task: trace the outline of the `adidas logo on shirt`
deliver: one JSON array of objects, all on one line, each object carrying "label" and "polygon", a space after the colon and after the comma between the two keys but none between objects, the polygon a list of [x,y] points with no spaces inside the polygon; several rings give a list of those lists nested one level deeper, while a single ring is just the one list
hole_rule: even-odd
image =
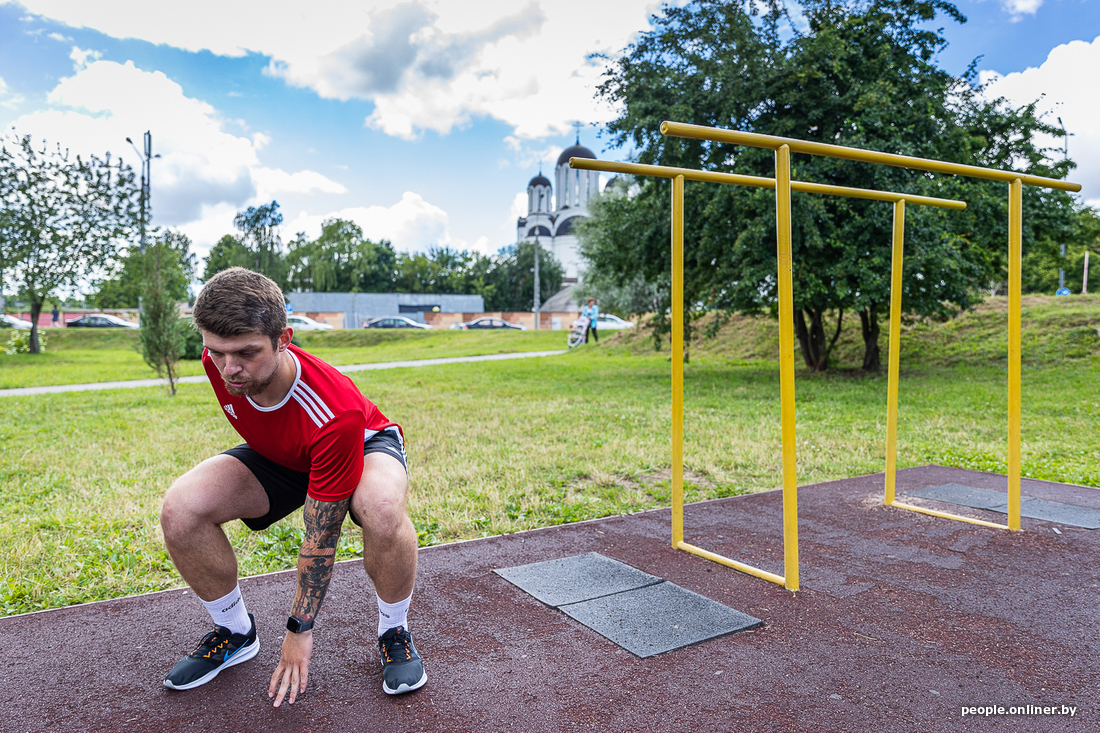
[{"label": "adidas logo on shirt", "polygon": [[237,419],[234,408],[232,404],[226,404],[222,406],[228,414],[235,419]]}]

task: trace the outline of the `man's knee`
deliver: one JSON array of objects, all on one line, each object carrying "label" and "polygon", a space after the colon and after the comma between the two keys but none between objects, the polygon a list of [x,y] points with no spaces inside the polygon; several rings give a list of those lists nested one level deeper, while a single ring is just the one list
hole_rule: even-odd
[{"label": "man's knee", "polygon": [[352,498],[351,507],[354,517],[362,527],[365,534],[381,537],[393,536],[399,532],[407,520],[406,511],[407,478],[401,465],[394,458],[380,466],[367,466],[363,477]]},{"label": "man's knee", "polygon": [[262,516],[267,513],[269,504],[265,493],[259,483],[239,461],[228,456],[220,455],[205,461],[177,479],[166,492],[161,506],[160,521],[166,540],[174,536],[185,536],[199,525],[220,524],[243,517]]},{"label": "man's knee", "polygon": [[160,519],[161,525],[166,537],[171,533],[187,532],[190,528],[203,521],[202,487],[194,470],[177,479],[166,492],[161,506]]}]

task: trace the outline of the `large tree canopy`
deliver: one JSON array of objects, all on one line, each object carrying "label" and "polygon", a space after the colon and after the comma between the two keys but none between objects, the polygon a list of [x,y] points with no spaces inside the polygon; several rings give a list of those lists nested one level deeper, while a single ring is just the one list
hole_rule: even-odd
[{"label": "large tree canopy", "polygon": [[[804,1],[808,32],[786,26],[785,12],[776,4],[760,15],[757,4],[698,0],[680,8],[667,8],[654,27],[610,67],[599,93],[623,111],[607,127],[613,142],[634,148],[638,162],[774,176],[772,151],[664,137],[658,127],[665,119],[1060,177],[1074,166],[1070,161],[1052,163],[1035,141],[1036,133],[1062,134],[1039,119],[1034,104],[1016,108],[984,96],[970,72],[960,79],[935,66],[935,55],[946,43],[927,23],[941,17],[966,22],[955,6],[941,0]],[[969,204],[965,213],[909,207],[907,215],[903,308],[914,315],[942,316],[975,303],[979,286],[1003,277],[1007,236],[1007,185],[796,154],[792,162],[793,179],[961,199]],[[886,203],[794,193],[793,202],[795,328],[806,366],[825,370],[837,329],[828,326],[827,315],[858,312],[863,326],[866,370],[879,368],[879,320],[888,310],[892,208]],[[776,310],[775,204],[773,191],[700,183],[688,184],[685,200],[685,299],[689,308],[752,312]],[[667,312],[669,186],[665,181],[628,180],[629,195],[603,197],[581,231],[582,249],[594,277],[623,287],[641,277],[661,294],[663,312]],[[1026,188],[1024,244],[1070,238],[1075,218],[1074,201],[1064,193]]]},{"label": "large tree canopy", "polygon": [[320,238],[310,242],[302,233],[290,245],[287,256],[289,285],[291,290],[323,292],[388,292],[393,289],[396,254],[390,242],[384,240],[378,243],[365,239],[361,228],[352,221],[331,218],[323,223]]},{"label": "large tree canopy", "polygon": [[[146,275],[146,258],[137,245],[132,245],[120,256],[111,276],[98,282],[93,293],[86,299],[99,308],[138,308]],[[176,259],[178,266],[169,269],[159,268],[158,272],[167,273],[163,286],[168,297],[176,301],[187,301],[193,299],[191,283],[195,276],[197,264],[196,257],[190,250],[192,240],[184,234],[173,230],[166,230],[156,236],[154,241],[163,244]],[[158,258],[163,253],[158,251]]]},{"label": "large tree canopy", "polygon": [[31,353],[38,353],[37,320],[44,303],[62,287],[77,288],[100,268],[114,261],[119,247],[135,230],[138,218],[139,191],[131,168],[109,156],[71,156],[59,146],[35,145],[30,136],[0,140],[0,248],[5,276],[14,280],[20,295],[29,302],[32,322]]}]

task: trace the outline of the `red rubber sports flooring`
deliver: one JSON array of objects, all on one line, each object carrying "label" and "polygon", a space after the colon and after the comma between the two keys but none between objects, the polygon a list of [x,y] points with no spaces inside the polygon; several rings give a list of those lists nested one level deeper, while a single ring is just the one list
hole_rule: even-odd
[{"label": "red rubber sports flooring", "polygon": [[[668,509],[423,549],[410,624],[430,678],[423,690],[395,698],[383,694],[374,637],[375,607],[370,585],[357,561],[339,564],[317,626],[308,688],[295,704],[273,709],[266,692],[293,592],[294,576],[288,572],[241,580],[246,602],[257,618],[262,650],[255,660],[227,670],[205,687],[178,693],[162,687],[163,674],[204,634],[210,622],[200,604],[183,589],[0,619],[0,731],[582,731],[1100,731],[1100,532],[1026,519],[1017,534],[882,507],[882,474],[799,488],[801,588],[797,593],[670,548]],[[504,580],[492,570],[595,551],[765,621],[764,626],[641,660]],[[782,572],[781,498],[777,491],[688,505],[685,538],[694,544],[777,573]],[[931,466],[900,471],[898,492],[954,482],[1004,491],[1004,476]],[[1100,509],[1100,490],[1025,480],[1024,495]],[[1005,714],[962,716],[964,706],[1002,706]],[[1004,514],[938,505],[942,508],[1003,523]],[[1013,706],[1053,707],[1058,714],[1009,715]]]}]

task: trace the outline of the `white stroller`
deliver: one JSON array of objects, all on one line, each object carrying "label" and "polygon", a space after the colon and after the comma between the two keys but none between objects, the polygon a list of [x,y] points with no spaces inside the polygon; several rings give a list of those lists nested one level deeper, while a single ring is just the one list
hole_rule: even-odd
[{"label": "white stroller", "polygon": [[584,343],[586,333],[590,322],[588,317],[581,316],[573,322],[569,330],[567,342],[569,348],[571,349]]}]

